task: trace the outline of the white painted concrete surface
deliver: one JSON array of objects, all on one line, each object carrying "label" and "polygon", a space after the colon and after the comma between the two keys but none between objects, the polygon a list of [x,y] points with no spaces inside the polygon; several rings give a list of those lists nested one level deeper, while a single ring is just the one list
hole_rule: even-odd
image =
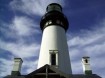
[{"label": "white painted concrete surface", "polygon": [[[82,58],[83,71],[85,72],[86,71],[91,70],[90,63],[90,59],[86,57],[86,58]],[[86,60],[87,59],[88,62],[86,63],[85,59]]]},{"label": "white painted concrete surface", "polygon": [[38,68],[39,68],[45,65],[45,64],[49,64],[50,66],[50,58],[49,60],[50,56],[49,50],[58,50],[58,69],[64,72],[64,73],[71,74],[71,72],[72,74],[70,61],[68,47],[67,42],[65,30],[61,27],[56,25],[52,25],[47,27],[46,27],[43,32],[42,42],[41,45],[39,59],[38,64]]},{"label": "white painted concrete surface", "polygon": [[22,63],[23,62],[21,58],[15,58],[14,60],[14,64],[12,72],[13,71],[19,71],[20,73],[21,69]]}]

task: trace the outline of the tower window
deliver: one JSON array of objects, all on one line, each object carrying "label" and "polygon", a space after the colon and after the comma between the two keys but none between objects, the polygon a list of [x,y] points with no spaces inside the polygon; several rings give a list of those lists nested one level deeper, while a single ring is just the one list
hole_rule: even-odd
[{"label": "tower window", "polygon": [[48,23],[47,21],[45,25],[46,25],[47,27]]},{"label": "tower window", "polygon": [[52,24],[52,21],[50,19],[49,24]]},{"label": "tower window", "polygon": [[50,60],[50,65],[57,66],[58,66],[58,50],[49,50],[50,55],[50,59],[49,62]]},{"label": "tower window", "polygon": [[56,55],[57,54],[53,53],[51,55],[51,65],[56,65]]},{"label": "tower window", "polygon": [[59,24],[60,24],[60,20],[57,20],[56,23]]},{"label": "tower window", "polygon": [[89,60],[85,59],[85,63],[88,63],[88,61]]},{"label": "tower window", "polygon": [[61,25],[63,25],[63,23],[61,21]]}]

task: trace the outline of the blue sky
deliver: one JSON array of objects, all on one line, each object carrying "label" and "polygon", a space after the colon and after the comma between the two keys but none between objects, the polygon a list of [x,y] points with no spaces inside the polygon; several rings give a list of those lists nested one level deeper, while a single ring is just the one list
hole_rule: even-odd
[{"label": "blue sky", "polygon": [[24,62],[23,63],[21,72],[22,74],[26,74],[36,70],[37,66],[40,48],[41,40],[42,36],[42,32],[39,25],[41,17],[45,14],[46,6],[51,3],[58,3],[62,5],[64,14],[67,16],[69,23],[69,28],[67,32],[67,39],[69,50],[71,60],[72,70],[74,74],[79,74],[83,73],[81,60],[83,56],[89,56],[91,61],[91,68],[94,74],[97,74],[104,78],[105,76],[105,28],[105,0],[0,0],[0,78],[10,74],[12,70],[13,66],[13,61],[14,57],[18,57],[22,58]]}]

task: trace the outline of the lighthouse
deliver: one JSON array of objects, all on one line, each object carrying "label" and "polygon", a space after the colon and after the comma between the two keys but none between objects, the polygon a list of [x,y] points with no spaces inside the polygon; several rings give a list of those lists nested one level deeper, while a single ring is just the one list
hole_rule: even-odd
[{"label": "lighthouse", "polygon": [[68,48],[66,36],[66,31],[67,31],[69,26],[67,18],[65,16],[62,11],[62,7],[58,4],[56,3],[52,3],[47,6],[45,15],[42,18],[40,22],[40,27],[43,33],[41,46],[40,51],[38,63],[38,65],[37,69],[25,75],[21,74],[21,69],[23,61],[21,58],[15,58],[14,60],[14,64],[13,69],[10,76],[9,74],[3,78],[102,78],[96,74],[93,74],[93,73],[90,67],[90,61],[88,56],[86,56],[82,58],[83,70],[84,74],[72,74],[72,72],[70,60]]},{"label": "lighthouse", "polygon": [[69,26],[68,21],[66,17],[63,13],[62,11],[62,7],[59,4],[55,3],[51,3],[53,4],[50,4],[47,6],[45,15],[43,16],[40,22],[40,27],[43,33],[41,46],[40,51],[38,64],[38,68],[39,68],[45,65],[46,64],[47,64],[56,68],[60,70],[65,73],[70,74],[72,73],[70,61],[68,48],[66,36],[66,32]]}]

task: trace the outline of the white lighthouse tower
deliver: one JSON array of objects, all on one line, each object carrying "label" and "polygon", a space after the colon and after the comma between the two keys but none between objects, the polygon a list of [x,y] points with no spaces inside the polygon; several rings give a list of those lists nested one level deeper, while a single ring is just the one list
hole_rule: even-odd
[{"label": "white lighthouse tower", "polygon": [[83,57],[82,61],[84,74],[72,74],[71,66],[70,61],[68,47],[66,37],[66,32],[68,28],[68,23],[67,19],[62,12],[62,8],[59,4],[55,3],[53,3],[47,6],[46,13],[42,18],[40,23],[40,27],[43,32],[43,34],[41,46],[39,58],[38,64],[38,68],[36,70],[29,73],[25,75],[22,75],[20,69],[21,71],[22,62],[23,62],[21,58],[15,58],[14,61],[14,65],[11,75],[8,75],[3,78],[103,78],[96,74],[92,74],[92,71],[90,67],[89,57],[85,56],[86,57]]},{"label": "white lighthouse tower", "polygon": [[40,24],[40,26],[43,32],[43,34],[41,46],[39,58],[38,64],[38,68],[39,68],[45,65],[46,64],[50,65],[57,68],[58,69],[63,72],[67,74],[72,74],[71,66],[70,61],[68,48],[66,36],[66,32],[68,28],[68,21],[64,14],[62,12],[62,8],[59,4],[55,3],[51,3],[53,4],[48,5],[46,10],[46,14],[42,17]]}]

